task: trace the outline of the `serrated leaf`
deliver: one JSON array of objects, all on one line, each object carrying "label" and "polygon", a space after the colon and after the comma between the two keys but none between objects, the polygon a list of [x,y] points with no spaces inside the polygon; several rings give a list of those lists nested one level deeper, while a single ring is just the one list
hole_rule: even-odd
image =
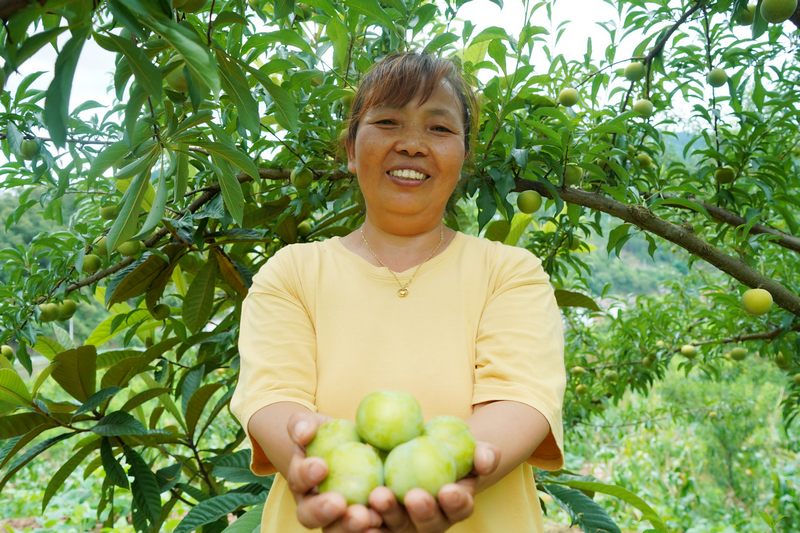
[{"label": "serrated leaf", "polygon": [[212,523],[242,508],[263,502],[264,494],[236,493],[229,493],[212,497],[202,501],[192,508],[178,525],[173,533],[189,533],[204,525]]},{"label": "serrated leaf", "polygon": [[41,508],[43,514],[49,502],[64,482],[84,460],[86,457],[98,447],[98,443],[93,441],[80,448],[77,452],[73,452],[67,461],[53,474],[48,483],[43,494]]},{"label": "serrated leaf", "polygon": [[[16,472],[49,448],[58,443],[77,434],[77,432],[67,432],[42,441],[27,449],[22,455],[16,456],[16,459],[9,464],[0,482],[0,492],[8,481],[13,477]],[[0,417],[0,427],[3,423],[3,419]],[[40,433],[42,431],[34,430]]]},{"label": "serrated leaf", "polygon": [[69,394],[84,403],[96,390],[96,348],[92,344],[60,353],[54,358],[51,376]]},{"label": "serrated leaf", "polygon": [[124,451],[128,464],[130,465],[128,474],[133,476],[133,482],[131,488],[134,502],[141,512],[143,511],[151,525],[158,524],[161,513],[161,503],[159,486],[155,475],[141,456],[134,450],[125,445]]},{"label": "serrated leaf", "polygon": [[91,431],[98,435],[106,437],[116,436],[147,435],[149,432],[146,427],[129,413],[121,411],[114,411],[101,418],[99,422],[91,428]]},{"label": "serrated leaf", "polygon": [[557,289],[554,291],[556,301],[559,307],[577,307],[589,309],[595,311],[600,311],[600,309],[596,302],[590,297],[580,293],[561,289]]},{"label": "serrated leaf", "polygon": [[188,402],[186,409],[186,417],[187,435],[193,440],[197,424],[208,402],[212,396],[222,385],[222,383],[211,383],[202,386],[193,394]]},{"label": "serrated leaf", "polygon": [[[260,130],[260,123],[257,103],[250,91],[249,85],[242,70],[233,58],[230,58],[223,50],[216,50],[217,60],[220,66],[221,81],[223,88],[233,101],[238,111],[239,119],[243,127],[257,135]],[[291,33],[299,37],[295,32],[291,31]]]},{"label": "serrated leaf", "polygon": [[98,407],[107,400],[113,397],[115,394],[121,390],[119,387],[111,386],[113,387],[104,388],[98,391],[88,398],[75,412],[73,416],[75,416],[92,411]]},{"label": "serrated leaf", "polygon": [[253,483],[266,484],[269,478],[255,475],[250,469],[251,450],[247,449],[243,449],[228,455],[218,456],[212,459],[214,475],[232,483]]},{"label": "serrated leaf", "polygon": [[667,526],[654,510],[641,498],[624,487],[591,481],[575,480],[558,480],[556,483],[580,490],[587,491],[597,492],[609,495],[622,500],[633,506],[643,514],[642,518],[648,520],[656,531],[665,533],[669,532]]},{"label": "serrated leaf", "polygon": [[216,261],[207,261],[199,271],[190,285],[183,303],[182,314],[185,323],[189,330],[195,333],[201,330],[208,322],[212,314],[217,270]]},{"label": "serrated leaf", "polygon": [[0,417],[0,440],[15,437],[26,433],[42,425],[52,426],[53,422],[43,415],[32,412],[24,412]]},{"label": "serrated leaf", "polygon": [[44,115],[44,120],[55,146],[62,147],[66,144],[67,126],[69,112],[68,107],[75,71],[80,54],[89,32],[88,27],[81,27],[72,29],[73,35],[64,45],[56,60],[54,77],[46,92]]},{"label": "serrated leaf", "polygon": [[247,511],[222,531],[222,533],[257,533],[260,529],[264,505],[265,504],[259,504]]},{"label": "serrated leaf", "polygon": [[143,357],[132,357],[124,359],[110,367],[103,376],[101,380],[101,387],[105,388],[113,386],[125,387],[133,377],[145,371],[152,360],[152,358],[141,356]]},{"label": "serrated leaf", "polygon": [[4,402],[16,407],[22,407],[32,405],[32,397],[25,383],[15,370],[8,368],[0,368],[0,402]]},{"label": "serrated leaf", "polygon": [[124,270],[121,276],[121,280],[115,287],[110,287],[111,291],[107,293],[107,306],[138,296],[146,292],[148,288],[164,269],[170,266],[161,256],[153,254],[147,253],[129,267]]},{"label": "serrated leaf", "polygon": [[106,479],[111,483],[122,488],[129,488],[129,482],[125,472],[122,466],[114,455],[109,438],[103,436],[100,450],[100,454],[103,468],[105,472]]},{"label": "serrated leaf", "polygon": [[567,487],[548,483],[544,485],[545,490],[566,510],[572,519],[573,524],[581,527],[585,533],[621,533],[620,529],[608,515],[603,508],[580,491]]},{"label": "serrated leaf", "polygon": [[153,399],[156,398],[162,394],[169,394],[171,389],[160,387],[158,388],[152,388],[139,393],[128,400],[120,409],[122,412],[128,412]]}]

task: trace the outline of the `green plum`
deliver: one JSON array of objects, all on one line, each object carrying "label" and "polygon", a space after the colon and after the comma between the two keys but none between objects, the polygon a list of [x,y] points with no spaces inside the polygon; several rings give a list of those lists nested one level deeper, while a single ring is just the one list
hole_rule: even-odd
[{"label": "green plum", "polygon": [[343,419],[333,419],[327,421],[320,425],[313,440],[306,447],[306,455],[324,458],[329,453],[340,445],[347,442],[358,442],[360,441],[355,425],[352,421]]},{"label": "green plum", "polygon": [[328,468],[328,474],[319,487],[320,492],[338,492],[344,497],[348,504],[367,504],[369,495],[373,489],[383,484],[383,468],[377,452],[370,445],[359,442],[345,442],[329,452],[325,458]]},{"label": "green plum", "polygon": [[356,427],[359,435],[363,440],[381,450],[390,450],[403,443],[421,435],[424,422],[421,408],[414,396],[406,392],[386,391],[378,391],[369,394],[363,398],[358,407],[356,415]]},{"label": "green plum", "polygon": [[475,441],[466,422],[458,417],[450,416],[441,416],[430,419],[424,426],[424,435],[438,441],[446,448],[456,465],[456,479],[461,479],[472,471],[475,446]]},{"label": "green plum", "polygon": [[408,492],[414,488],[421,488],[436,497],[440,489],[445,485],[456,481],[456,464],[446,447],[441,445],[440,441],[426,436],[421,436],[399,445],[390,452],[385,461],[384,467],[385,483],[401,503]]}]

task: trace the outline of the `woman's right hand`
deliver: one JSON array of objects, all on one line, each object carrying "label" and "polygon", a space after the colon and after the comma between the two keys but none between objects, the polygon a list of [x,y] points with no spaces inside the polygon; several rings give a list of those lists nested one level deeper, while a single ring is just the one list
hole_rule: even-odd
[{"label": "woman's right hand", "polygon": [[309,529],[320,528],[327,533],[377,533],[381,531],[380,527],[382,520],[379,514],[363,505],[348,505],[342,495],[334,492],[317,493],[317,486],[327,477],[328,469],[325,461],[317,457],[306,457],[304,447],[312,441],[320,424],[325,421],[326,417],[312,413],[295,413],[288,419],[287,428],[290,437],[296,446],[290,461],[286,479],[297,504],[297,516],[300,523]]}]

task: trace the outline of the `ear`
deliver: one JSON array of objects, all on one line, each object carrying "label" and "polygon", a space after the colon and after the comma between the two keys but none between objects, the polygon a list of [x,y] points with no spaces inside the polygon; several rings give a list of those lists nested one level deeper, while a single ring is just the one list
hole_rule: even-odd
[{"label": "ear", "polygon": [[347,165],[348,171],[353,174],[356,174],[356,166],[354,148],[349,142],[346,147],[347,156],[348,160]]}]

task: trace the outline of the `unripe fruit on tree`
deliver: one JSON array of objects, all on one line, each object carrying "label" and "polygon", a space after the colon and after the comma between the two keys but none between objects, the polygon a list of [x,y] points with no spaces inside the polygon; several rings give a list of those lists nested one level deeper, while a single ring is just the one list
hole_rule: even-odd
[{"label": "unripe fruit on tree", "polygon": [[720,87],[726,84],[728,78],[727,73],[722,69],[717,67],[712,69],[707,75],[707,83],[713,87]]},{"label": "unripe fruit on tree", "polygon": [[309,168],[305,167],[295,167],[290,174],[290,180],[292,184],[298,189],[304,189],[308,187],[312,182],[313,178],[313,174]]},{"label": "unripe fruit on tree", "polygon": [[797,386],[800,386],[800,373],[798,373],[794,375],[792,379],[793,383]]},{"label": "unripe fruit on tree", "polygon": [[454,460],[456,469],[456,479],[461,479],[472,471],[475,446],[475,441],[466,422],[459,418],[452,416],[439,416],[433,418],[426,423],[424,429],[424,436],[437,440],[447,451],[450,457]]},{"label": "unripe fruit on tree", "polygon": [[788,369],[790,365],[790,362],[786,355],[782,352],[778,352],[776,355],[775,360],[776,365],[781,369],[784,370]]},{"label": "unripe fruit on tree", "polygon": [[566,107],[570,107],[574,105],[578,102],[578,91],[573,88],[566,88],[561,90],[558,96],[558,102]]},{"label": "unripe fruit on tree", "polygon": [[24,139],[20,145],[20,154],[23,160],[31,160],[38,154],[39,150],[39,145],[37,141],[33,139]]},{"label": "unripe fruit on tree", "polygon": [[583,176],[584,172],[582,168],[577,165],[573,164],[567,164],[564,170],[564,183],[569,186],[574,186],[579,185]]},{"label": "unripe fruit on tree", "polygon": [[422,432],[424,423],[421,407],[413,395],[405,392],[387,391],[378,391],[369,394],[362,399],[357,409],[356,416],[356,426],[359,435],[363,440],[381,450],[391,450],[400,444],[419,436]]},{"label": "unripe fruit on tree", "polygon": [[92,254],[88,254],[84,256],[83,262],[82,271],[86,274],[90,275],[96,273],[99,269],[102,263],[101,259],[98,255]]},{"label": "unripe fruit on tree", "polygon": [[643,169],[651,168],[653,165],[653,160],[647,153],[639,152],[636,157],[639,164]]},{"label": "unripe fruit on tree", "polygon": [[631,81],[639,81],[645,76],[646,72],[646,68],[644,63],[637,61],[635,61],[626,66],[624,73],[625,78]]},{"label": "unripe fruit on tree", "polygon": [[527,190],[520,193],[517,198],[517,208],[523,213],[529,214],[533,213],[539,209],[542,203],[542,197],[538,192],[531,190]]},{"label": "unripe fruit on tree", "polygon": [[494,241],[503,242],[507,236],[510,230],[510,224],[506,219],[492,220],[486,227],[484,234],[484,238]]},{"label": "unripe fruit on tree", "polygon": [[751,25],[755,18],[756,4],[748,4],[744,10],[740,13],[736,20],[737,24],[742,25]]},{"label": "unripe fruit on tree", "polygon": [[715,179],[718,184],[728,184],[733,182],[736,176],[736,172],[732,167],[728,166],[724,166],[716,168],[714,175]]},{"label": "unripe fruit on tree", "polygon": [[58,304],[58,320],[67,320],[73,316],[77,309],[77,303],[69,298]]},{"label": "unripe fruit on tree", "polygon": [[373,489],[383,484],[383,470],[380,458],[375,450],[367,444],[359,442],[347,442],[330,451],[324,459],[328,467],[328,474],[319,486],[320,492],[338,492],[343,496],[349,505],[356,504],[367,504],[369,495]]},{"label": "unripe fruit on tree", "polygon": [[773,299],[770,293],[766,290],[759,288],[746,290],[742,297],[742,303],[744,310],[753,315],[761,315],[767,313],[771,307],[773,302]]},{"label": "unripe fruit on tree", "polygon": [[747,354],[747,350],[742,347],[735,347],[730,352],[730,358],[736,361],[740,361],[745,358]]},{"label": "unripe fruit on tree", "polygon": [[570,372],[572,375],[579,376],[586,374],[587,372],[585,368],[581,366],[575,366],[570,369]]},{"label": "unripe fruit on tree", "polygon": [[649,368],[650,367],[654,364],[656,360],[654,356],[652,355],[646,355],[642,360],[642,365]]},{"label": "unripe fruit on tree", "polygon": [[0,347],[0,355],[1,355],[7,359],[9,359],[14,356],[14,351],[12,347],[8,345],[2,345],[2,347]]},{"label": "unripe fruit on tree", "polygon": [[107,243],[107,239],[104,235],[93,245],[93,249],[98,255],[103,256],[108,256]]},{"label": "unripe fruit on tree", "polygon": [[575,393],[578,395],[582,395],[586,394],[589,390],[587,385],[583,384],[578,384],[575,388]]},{"label": "unripe fruit on tree", "polygon": [[314,438],[306,447],[305,451],[307,457],[319,457],[324,459],[329,453],[342,444],[349,442],[360,442],[355,423],[349,420],[341,419],[332,419],[321,424],[318,428]]},{"label": "unripe fruit on tree", "polygon": [[384,466],[385,484],[394,494],[399,502],[402,502],[407,492],[413,488],[421,488],[435,497],[443,486],[456,481],[456,466],[447,449],[434,439],[425,436],[421,436],[404,443],[393,449],[386,458]]},{"label": "unripe fruit on tree", "polygon": [[183,64],[171,70],[165,77],[165,80],[168,86],[174,91],[180,93],[188,93],[188,81],[185,74]]},{"label": "unripe fruit on tree", "polygon": [[142,249],[142,245],[141,241],[135,240],[130,240],[124,242],[120,244],[117,248],[121,255],[128,257],[134,256],[138,254]]},{"label": "unripe fruit on tree", "polygon": [[165,320],[170,316],[171,312],[169,305],[161,303],[154,306],[150,312],[152,317],[157,320]]},{"label": "unripe fruit on tree", "polygon": [[650,117],[653,113],[654,107],[651,101],[643,98],[638,100],[633,104],[632,108],[634,112],[643,117],[646,118]]},{"label": "unripe fruit on tree", "polygon": [[690,359],[693,359],[697,354],[697,349],[694,345],[688,344],[684,344],[686,345],[681,346],[680,351],[681,354]]},{"label": "unripe fruit on tree", "polygon": [[39,305],[40,315],[40,320],[43,322],[48,322],[53,321],[58,319],[59,309],[57,304],[53,303],[43,303]]},{"label": "unripe fruit on tree", "polygon": [[119,212],[119,206],[105,206],[101,207],[100,212],[101,218],[105,220],[113,220],[118,216]]},{"label": "unripe fruit on tree", "polygon": [[768,22],[773,23],[781,23],[787,20],[793,15],[797,8],[798,0],[763,0],[760,9],[762,17]]},{"label": "unripe fruit on tree", "polygon": [[618,378],[618,373],[614,370],[608,370],[604,375],[604,379],[609,382],[616,382]]},{"label": "unripe fruit on tree", "polygon": [[180,9],[185,12],[189,12],[192,13],[197,11],[202,8],[205,4],[207,0],[173,0],[173,5],[176,9]]},{"label": "unripe fruit on tree", "polygon": [[313,230],[313,223],[307,219],[300,222],[297,227],[297,231],[300,236],[305,237],[309,235]]}]

